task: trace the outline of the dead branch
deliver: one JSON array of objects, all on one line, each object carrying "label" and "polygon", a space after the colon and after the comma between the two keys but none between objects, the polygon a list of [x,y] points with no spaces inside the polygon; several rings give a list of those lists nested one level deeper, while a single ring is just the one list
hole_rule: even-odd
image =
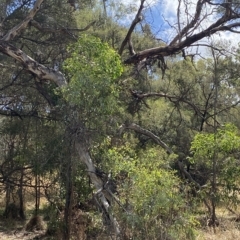
[{"label": "dead branch", "polygon": [[[224,5],[226,10],[224,14],[217,20],[212,24],[201,31],[194,34],[192,31],[195,27],[198,22],[203,20],[199,20],[203,7],[203,5],[210,2],[206,0],[199,0],[197,3],[195,14],[192,20],[182,29],[180,33],[175,36],[168,46],[149,48],[151,49],[146,49],[135,54],[131,56],[124,61],[125,64],[135,64],[140,62],[144,59],[149,58],[156,58],[160,55],[164,57],[172,55],[177,54],[185,48],[189,47],[193,44],[206,37],[208,37],[218,32],[228,31],[235,32],[239,32],[234,29],[240,26],[240,21],[234,21],[232,24],[231,21],[236,20],[240,18],[239,14],[235,14],[230,10],[230,5]],[[189,35],[189,31],[191,31],[191,35]]]},{"label": "dead branch", "polygon": [[118,52],[120,56],[121,55],[122,55],[124,48],[128,42],[130,43],[132,33],[138,23],[142,20],[141,13],[144,7],[144,4],[145,0],[141,0],[141,3],[137,13],[134,20],[133,21],[131,25],[125,38],[122,43],[120,48]]},{"label": "dead branch", "polygon": [[41,24],[34,20],[33,20],[30,22],[31,26],[32,26],[39,30],[39,31],[49,33],[66,33],[68,34],[70,32],[81,32],[86,31],[92,26],[97,22],[95,21],[94,21],[90,23],[85,27],[81,29],[77,28],[63,28],[65,27],[57,28],[43,27]]},{"label": "dead branch", "polygon": [[26,18],[20,23],[10,30],[9,29],[8,33],[3,36],[2,40],[4,41],[8,41],[12,40],[22,31],[27,28],[28,24],[33,18],[36,14],[40,8],[41,4],[42,4],[43,0],[37,0],[34,5],[34,6],[31,10]]},{"label": "dead branch", "polygon": [[149,137],[156,143],[165,149],[168,154],[169,154],[173,153],[172,149],[157,136],[150,131],[145,129],[134,123],[129,123],[131,124],[125,124],[121,125],[120,129],[118,130],[121,132],[125,129],[130,129]]},{"label": "dead branch", "polygon": [[21,63],[27,70],[36,75],[39,79],[46,80],[50,80],[54,82],[59,86],[67,85],[66,84],[66,80],[64,76],[61,72],[45,66],[39,63],[33,59],[21,50],[17,48],[5,41],[0,40],[0,52],[1,52],[11,57]]},{"label": "dead branch", "polygon": [[[195,14],[193,18],[187,26],[185,26],[181,31],[180,28],[180,22],[179,16],[178,17],[179,32],[171,42],[169,45],[174,45],[178,41],[180,42],[182,37],[192,28],[194,27],[199,19],[200,15],[202,11],[203,5],[204,5],[206,1],[198,0],[196,7],[196,9]],[[178,15],[181,14],[179,12],[180,4],[181,0],[179,3],[178,11]]]}]

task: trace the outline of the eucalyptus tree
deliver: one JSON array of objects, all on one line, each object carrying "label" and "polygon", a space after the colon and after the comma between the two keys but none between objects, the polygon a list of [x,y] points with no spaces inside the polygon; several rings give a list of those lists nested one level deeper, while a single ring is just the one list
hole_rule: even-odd
[{"label": "eucalyptus tree", "polygon": [[[3,9],[10,9],[9,15],[4,13],[1,25],[1,30],[0,49],[2,62],[0,67],[14,69],[18,68],[27,73],[32,82],[39,86],[39,80],[41,84],[39,91],[46,99],[50,99],[51,91],[56,87],[70,89],[71,85],[68,85],[69,79],[61,71],[61,65],[67,54],[65,50],[65,45],[66,39],[76,39],[76,33],[87,29],[94,24],[90,22],[84,29],[77,29],[72,25],[73,21],[70,6],[64,2],[58,1],[42,1],[44,0],[30,1],[16,1],[4,2],[11,5],[4,5]],[[143,11],[145,8],[146,0],[141,0],[136,15],[124,37],[118,51],[118,53],[124,57],[123,63],[134,66],[133,70],[134,74],[138,73],[141,69],[149,69],[154,63],[158,63],[164,72],[167,66],[165,59],[168,56],[174,56],[181,52],[185,57],[187,48],[199,43],[197,42],[200,40],[224,31],[235,32],[240,25],[240,21],[239,8],[238,3],[230,1],[219,1],[199,0],[194,3],[195,8],[193,13],[189,12],[187,2],[183,1],[178,1],[177,25],[173,26],[176,31],[175,35],[170,42],[160,46],[153,41],[154,45],[145,49],[140,49],[136,52],[134,46],[134,42],[132,37],[137,25],[141,23]],[[116,220],[110,213],[109,208],[109,203],[106,198],[107,194],[103,192],[104,183],[98,176],[86,143],[86,139],[87,125],[82,120],[76,124],[71,121],[70,132],[76,135],[76,142],[75,146],[81,160],[86,166],[91,180],[96,190],[96,193],[109,216],[117,235],[120,235],[120,229]],[[151,132],[147,131],[140,126],[135,124],[125,123],[124,127],[154,137]],[[45,51],[45,45],[42,45],[42,37],[45,43],[51,41],[53,44],[48,51]],[[169,152],[169,147],[157,137],[155,140]],[[91,62],[92,68],[98,70],[98,63]],[[80,101],[85,100],[85,95],[83,94],[76,98]],[[19,12],[23,13],[19,19],[18,17],[10,18]],[[211,23],[206,22],[210,15],[215,20]],[[131,95],[134,97],[138,96],[135,91],[131,91]],[[184,13],[187,21],[180,21]],[[67,20],[61,16],[66,11]],[[116,78],[111,69],[105,68]],[[79,56],[79,60],[84,56],[80,51]],[[107,85],[105,91],[111,91]],[[49,83],[51,87],[43,87]],[[91,94],[87,93],[88,96],[91,101]],[[128,52],[125,51],[128,44]],[[88,78],[85,79],[87,84]],[[98,103],[100,107],[102,103]]]}]

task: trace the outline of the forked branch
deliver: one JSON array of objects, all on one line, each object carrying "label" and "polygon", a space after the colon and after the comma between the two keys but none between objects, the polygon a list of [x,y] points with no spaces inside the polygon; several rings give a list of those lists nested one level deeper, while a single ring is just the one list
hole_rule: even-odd
[{"label": "forked branch", "polygon": [[[125,64],[136,64],[147,58],[151,58],[152,59],[156,58],[160,56],[164,57],[169,56],[180,53],[184,48],[189,47],[200,40],[210,36],[218,32],[228,31],[233,32],[238,32],[236,28],[240,27],[240,14],[235,13],[231,8],[233,4],[229,2],[224,5],[225,11],[220,18],[219,18],[213,23],[209,26],[199,32],[193,31],[196,27],[199,22],[204,21],[201,18],[201,13],[203,9],[204,4],[206,5],[205,7],[207,8],[210,1],[204,0],[198,0],[196,7],[195,13],[191,21],[184,27],[180,31],[167,46],[156,47],[143,50],[131,56],[124,61]],[[217,5],[220,6],[220,4]]]},{"label": "forked branch", "polygon": [[136,26],[142,19],[141,14],[144,7],[144,4],[145,0],[141,0],[141,3],[137,13],[131,25],[125,38],[122,43],[120,48],[118,52],[120,56],[121,55],[122,55],[124,49],[127,43],[129,42],[130,44],[131,47],[132,45],[132,43],[130,43],[131,40],[131,37],[132,33],[134,30]]}]

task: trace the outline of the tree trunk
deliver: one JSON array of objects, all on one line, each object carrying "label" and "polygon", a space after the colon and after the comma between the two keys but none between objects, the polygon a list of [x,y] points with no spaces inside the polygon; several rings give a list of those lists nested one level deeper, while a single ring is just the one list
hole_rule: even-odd
[{"label": "tree trunk", "polygon": [[119,225],[115,218],[111,213],[110,208],[111,208],[107,199],[103,192],[103,183],[101,179],[96,175],[96,170],[89,153],[87,148],[84,142],[80,140],[76,140],[75,144],[76,150],[78,153],[81,160],[87,167],[88,174],[96,190],[95,194],[100,200],[103,206],[105,211],[109,214],[109,218],[110,220],[116,236],[119,236],[121,232],[120,231]]},{"label": "tree trunk", "polygon": [[6,217],[8,217],[8,208],[10,204],[11,188],[10,190],[11,187],[9,183],[7,181],[6,186],[6,195],[5,199],[6,197],[5,206],[5,210],[3,215]]},{"label": "tree trunk", "polygon": [[40,179],[39,175],[36,175],[35,178],[35,216],[37,216],[39,211],[40,201],[40,181],[39,177]]},{"label": "tree trunk", "polygon": [[19,200],[19,215],[21,219],[25,220],[26,216],[25,218],[24,205],[23,189],[23,180],[24,174],[24,170],[22,167],[21,172],[20,185],[18,190]]},{"label": "tree trunk", "polygon": [[72,159],[71,157],[67,164],[66,179],[67,179],[66,184],[66,199],[64,213],[64,226],[63,235],[64,239],[69,240],[71,236],[71,225],[72,207],[73,194],[72,175]]},{"label": "tree trunk", "polygon": [[[9,43],[9,41],[14,39],[21,31],[25,30],[29,23],[33,18],[39,9],[41,4],[44,0],[36,0],[36,1],[32,9],[29,13],[27,17],[20,23],[10,30],[0,39],[0,52],[14,59],[19,62],[23,65],[25,69],[33,74],[38,78],[42,80],[46,80],[54,82],[58,87],[66,86],[67,82],[65,76],[61,72],[45,66],[41,64],[29,56],[21,50]],[[106,211],[109,215],[111,222],[115,231],[116,235],[120,234],[119,226],[115,218],[111,215],[110,210],[110,206],[103,192],[103,183],[101,179],[97,177],[94,165],[90,156],[87,148],[84,143],[85,142],[81,140],[76,142],[75,146],[81,160],[87,167],[88,173],[93,184],[96,190],[96,194],[99,198]],[[39,205],[37,197],[38,193],[37,186],[37,178],[36,181],[36,189],[35,187],[36,195],[36,211]]]}]

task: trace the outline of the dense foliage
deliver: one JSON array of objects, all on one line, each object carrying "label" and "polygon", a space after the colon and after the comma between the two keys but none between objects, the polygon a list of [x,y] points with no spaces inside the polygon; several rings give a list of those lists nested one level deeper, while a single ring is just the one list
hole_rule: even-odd
[{"label": "dense foliage", "polygon": [[[239,83],[240,51],[237,46],[231,48],[224,42],[211,42],[204,58],[185,52],[186,48],[194,45],[196,41],[220,31],[233,30],[238,26],[240,4],[222,1],[197,1],[195,15],[190,14],[185,1],[179,1],[177,32],[169,44],[159,37],[159,33],[154,33],[154,23],[148,20],[151,8],[146,8],[142,0],[138,8],[113,1],[36,1],[26,0],[22,1],[0,1],[1,20],[0,27],[0,115],[0,189],[4,196],[1,200],[2,214],[4,218],[26,219],[30,210],[35,218],[42,214],[47,224],[47,234],[58,239],[109,239],[113,236],[122,239],[195,239],[201,220],[198,212],[203,212],[206,219],[204,224],[214,228],[219,225],[217,208],[226,208],[234,212],[239,204],[240,164]],[[205,30],[202,24],[210,14],[216,21]],[[212,13],[203,13],[204,4],[211,4]],[[185,5],[186,23],[181,21],[182,5]],[[35,206],[29,209],[28,204],[33,202]]]}]

